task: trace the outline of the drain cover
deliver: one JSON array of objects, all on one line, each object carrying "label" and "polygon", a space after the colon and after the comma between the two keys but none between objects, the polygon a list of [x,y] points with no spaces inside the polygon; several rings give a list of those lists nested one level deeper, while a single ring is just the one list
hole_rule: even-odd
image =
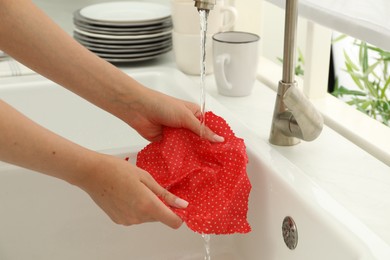
[{"label": "drain cover", "polygon": [[282,226],[282,232],[284,241],[286,245],[290,250],[294,250],[296,248],[298,241],[298,233],[296,225],[294,221],[291,217],[288,216],[284,218]]}]

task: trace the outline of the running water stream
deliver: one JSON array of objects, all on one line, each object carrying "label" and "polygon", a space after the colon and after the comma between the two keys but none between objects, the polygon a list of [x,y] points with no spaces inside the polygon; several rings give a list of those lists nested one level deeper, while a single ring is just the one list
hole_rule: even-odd
[{"label": "running water stream", "polygon": [[200,100],[201,116],[200,120],[201,124],[201,128],[200,135],[202,138],[204,135],[205,116],[206,102],[206,91],[205,87],[206,65],[206,49],[207,23],[209,12],[209,10],[201,10],[203,9],[199,10],[200,20],[200,32],[201,36],[200,49],[200,87],[201,93]]},{"label": "running water stream", "polygon": [[[204,138],[205,130],[205,123],[206,117],[205,119],[206,105],[206,88],[205,84],[206,68],[206,49],[207,27],[207,23],[209,12],[209,10],[203,10],[199,10],[200,20],[200,32],[201,36],[200,49],[200,93],[201,91],[200,100],[201,116],[200,120],[201,124],[200,136]],[[207,234],[201,234],[204,241],[205,252],[205,256],[204,260],[211,260],[210,247],[210,241],[211,237]]]},{"label": "running water stream", "polygon": [[210,247],[210,242],[211,236],[208,234],[203,234],[202,237],[204,241],[205,253],[205,255],[204,260],[211,260]]}]

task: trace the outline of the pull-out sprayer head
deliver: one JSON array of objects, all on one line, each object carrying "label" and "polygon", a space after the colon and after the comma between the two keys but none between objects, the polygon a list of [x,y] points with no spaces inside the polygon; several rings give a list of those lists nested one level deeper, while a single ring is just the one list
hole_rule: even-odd
[{"label": "pull-out sprayer head", "polygon": [[199,10],[212,10],[215,4],[216,4],[216,0],[194,0],[195,2],[195,7]]}]

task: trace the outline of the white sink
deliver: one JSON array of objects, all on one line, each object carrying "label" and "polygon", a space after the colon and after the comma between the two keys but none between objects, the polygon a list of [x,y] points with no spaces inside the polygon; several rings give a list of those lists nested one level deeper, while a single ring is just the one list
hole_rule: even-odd
[{"label": "white sink", "polygon": [[[249,159],[248,172],[253,188],[250,196],[249,219],[253,231],[245,235],[211,236],[212,260],[239,260],[340,259],[390,259],[390,247],[380,239],[307,177],[305,173],[242,124],[214,99],[208,95],[208,109],[225,118],[237,135],[245,139]],[[157,223],[126,227],[115,225],[92,201],[84,192],[62,181],[6,164],[0,164],[0,260],[24,259],[55,260],[68,259],[84,260],[111,259],[115,260],[130,259],[144,260],[148,259],[187,260],[203,259],[204,251],[202,237],[184,226],[176,231]],[[147,143],[125,124],[62,88],[39,77],[29,77],[29,84],[7,82],[0,87],[0,96],[36,121],[56,132],[84,146],[122,157],[130,156],[134,160],[136,152]],[[199,92],[197,84],[175,69],[153,67],[142,70],[127,70],[129,74],[146,85],[176,97],[198,102]],[[298,242],[295,250],[290,250],[284,243],[282,233],[282,220],[289,215],[295,220],[298,232]]]}]

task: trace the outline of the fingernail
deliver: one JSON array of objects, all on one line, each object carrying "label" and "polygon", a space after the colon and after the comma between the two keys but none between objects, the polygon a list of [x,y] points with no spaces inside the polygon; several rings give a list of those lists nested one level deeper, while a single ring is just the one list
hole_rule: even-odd
[{"label": "fingernail", "polygon": [[213,140],[216,142],[224,142],[225,138],[224,140],[224,137],[220,136],[215,134],[213,137]]},{"label": "fingernail", "polygon": [[180,198],[176,198],[175,202],[176,206],[178,206],[180,208],[185,208],[189,205],[189,201],[188,203],[187,201]]}]

